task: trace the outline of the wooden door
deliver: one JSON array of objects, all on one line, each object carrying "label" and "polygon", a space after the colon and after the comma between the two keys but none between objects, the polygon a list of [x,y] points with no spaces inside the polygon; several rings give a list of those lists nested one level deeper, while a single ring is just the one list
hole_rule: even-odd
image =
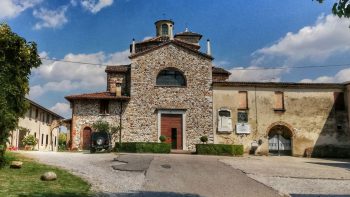
[{"label": "wooden door", "polygon": [[183,147],[183,143],[182,145],[183,140],[182,121],[182,115],[180,114],[162,114],[161,117],[161,135],[165,136],[166,138],[165,144],[166,143],[172,144],[172,149],[182,149]]},{"label": "wooden door", "polygon": [[87,127],[85,129],[84,127],[83,134],[83,150],[88,150],[90,149],[91,135],[91,128]]}]

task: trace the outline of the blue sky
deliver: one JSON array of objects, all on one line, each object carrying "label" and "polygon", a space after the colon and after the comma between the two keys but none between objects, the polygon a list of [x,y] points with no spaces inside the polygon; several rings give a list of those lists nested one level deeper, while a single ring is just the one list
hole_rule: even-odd
[{"label": "blue sky", "polygon": [[[350,80],[350,70],[346,67],[311,68],[274,70],[259,70],[263,67],[275,67],[308,66],[350,63],[350,20],[335,18],[330,13],[331,7],[334,1],[328,1],[322,5],[310,0],[288,0],[282,1],[272,0],[256,1],[237,0],[233,1],[197,0],[146,0],[24,0],[20,1],[8,0],[1,0],[0,5],[0,20],[9,24],[14,31],[28,40],[36,42],[42,57],[101,64],[121,64],[128,63],[128,47],[133,38],[139,41],[155,35],[154,22],[159,19],[172,19],[175,23],[175,32],[183,32],[186,26],[192,31],[203,34],[201,45],[205,52],[205,40],[209,38],[212,44],[212,52],[215,59],[214,63],[231,71],[232,75],[230,80],[315,82],[341,82]],[[67,117],[70,113],[69,106],[63,96],[71,94],[101,91],[105,91],[105,75],[103,66],[72,64],[44,60],[40,68],[33,71],[31,78],[31,87],[30,98],[55,111]],[[239,70],[245,68],[259,68],[256,70]]]}]

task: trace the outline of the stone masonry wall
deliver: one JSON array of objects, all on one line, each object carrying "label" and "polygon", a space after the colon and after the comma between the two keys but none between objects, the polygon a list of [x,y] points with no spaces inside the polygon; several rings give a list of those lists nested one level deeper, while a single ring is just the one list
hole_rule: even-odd
[{"label": "stone masonry wall", "polygon": [[[199,142],[199,138],[204,135],[208,135],[211,140],[213,139],[212,128],[212,92],[211,85],[212,81],[211,72],[212,67],[211,60],[177,46],[171,44],[132,59],[131,70],[131,99],[125,112],[124,132],[129,134],[124,139],[128,141],[149,141],[154,142],[158,141],[158,130],[157,109],[181,109],[186,110],[186,118],[185,122],[186,126],[186,140],[187,144],[184,144],[185,149],[194,150],[195,144]],[[159,72],[168,67],[176,68],[183,72],[187,81],[187,87],[156,87],[156,78]]]},{"label": "stone masonry wall", "polygon": [[[135,141],[154,142],[158,142],[158,122],[157,109],[178,109],[185,110],[186,117],[185,122],[186,127],[185,132],[186,144],[184,144],[184,149],[195,150],[195,143],[199,143],[199,138],[204,135],[209,136],[210,142],[213,142],[212,113],[212,90],[211,86],[212,80],[211,72],[212,67],[211,60],[177,46],[173,45],[168,45],[132,59],[131,69],[130,92],[130,101],[124,103],[123,107],[122,124],[122,141],[126,141],[131,142]],[[89,101],[75,101],[73,109],[72,130],[72,148],[82,148],[82,132],[85,126],[91,127],[94,122],[101,119],[107,121],[114,126],[119,124],[119,120],[120,103],[116,101],[110,101],[110,115],[99,115],[99,100],[91,100]],[[156,87],[156,78],[159,72],[168,67],[176,68],[182,71],[186,77],[187,83],[187,87]]]},{"label": "stone masonry wall", "polygon": [[[214,87],[214,104],[213,119],[215,138],[215,143],[243,144],[247,153],[250,150],[252,141],[262,139],[263,143],[256,151],[261,154],[268,154],[268,132],[270,127],[275,124],[281,124],[290,127],[293,133],[292,144],[292,151],[293,155],[298,156],[303,155],[306,148],[313,147],[316,145],[328,144],[339,145],[348,145],[350,141],[350,135],[348,125],[347,110],[337,112],[334,108],[334,92],[339,92],[344,91],[339,89],[302,89],[280,88],[259,88],[255,91],[254,87]],[[248,123],[251,127],[251,134],[235,134],[235,126],[237,122],[238,102],[238,91],[248,91]],[[217,133],[217,112],[222,107],[229,108],[232,112],[232,122],[234,130],[231,134],[221,134]],[[285,112],[276,112],[273,110],[274,104],[274,91],[280,91],[284,92],[284,96]],[[341,130],[336,126],[342,126]]]}]

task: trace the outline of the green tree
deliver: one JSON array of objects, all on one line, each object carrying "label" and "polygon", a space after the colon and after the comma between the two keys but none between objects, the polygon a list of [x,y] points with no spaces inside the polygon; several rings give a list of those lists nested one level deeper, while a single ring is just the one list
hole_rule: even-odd
[{"label": "green tree", "polygon": [[41,61],[37,51],[37,45],[33,42],[28,42],[23,38],[13,32],[9,26],[5,24],[0,24],[0,167],[5,166],[5,159],[4,155],[6,150],[6,143],[10,134],[10,131],[17,127],[19,118],[23,117],[29,106],[29,104],[25,98],[25,96],[29,91],[29,77],[32,68],[40,67]]},{"label": "green tree", "polygon": [[[350,18],[350,0],[338,0],[337,2],[333,4],[332,11],[333,14],[336,15],[341,18],[343,17],[348,18]],[[322,3],[325,1],[323,0],[316,0],[317,2]]]}]

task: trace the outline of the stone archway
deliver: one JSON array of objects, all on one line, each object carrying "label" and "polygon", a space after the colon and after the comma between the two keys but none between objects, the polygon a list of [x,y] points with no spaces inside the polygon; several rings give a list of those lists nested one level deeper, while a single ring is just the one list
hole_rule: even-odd
[{"label": "stone archway", "polygon": [[292,145],[294,133],[292,129],[289,124],[281,122],[280,122],[272,124],[267,130],[268,138],[268,146],[269,154],[272,155],[292,155],[292,151],[293,147]]},{"label": "stone archway", "polygon": [[82,149],[84,150],[88,150],[90,149],[90,145],[91,139],[92,129],[89,127],[84,127],[84,128],[82,132]]}]

